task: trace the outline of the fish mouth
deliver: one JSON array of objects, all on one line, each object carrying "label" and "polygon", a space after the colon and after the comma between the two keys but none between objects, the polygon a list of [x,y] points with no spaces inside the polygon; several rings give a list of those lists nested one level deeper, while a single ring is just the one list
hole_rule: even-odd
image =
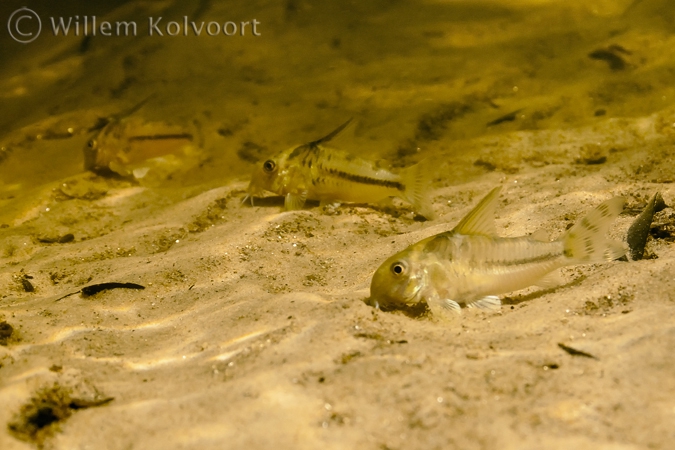
[{"label": "fish mouth", "polygon": [[417,303],[416,297],[418,296],[421,286],[418,284],[410,295],[403,297],[389,295],[385,296],[371,296],[365,299],[365,303],[377,309],[387,310],[396,309],[397,305],[408,305]]},{"label": "fish mouth", "polygon": [[418,302],[417,298],[420,292],[422,287],[422,283],[417,283],[411,294],[403,299],[404,303],[409,304]]}]

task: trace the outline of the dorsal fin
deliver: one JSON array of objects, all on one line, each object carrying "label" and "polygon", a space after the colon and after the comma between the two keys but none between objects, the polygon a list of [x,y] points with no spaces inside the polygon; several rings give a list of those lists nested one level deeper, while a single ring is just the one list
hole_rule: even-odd
[{"label": "dorsal fin", "polygon": [[142,108],[147,103],[156,96],[156,93],[152,93],[142,100],[128,109],[124,111],[118,113],[112,116],[112,120],[120,120],[130,116]]},{"label": "dorsal fin", "polygon": [[310,146],[314,146],[328,142],[334,138],[338,135],[352,122],[353,118],[351,118],[327,135],[317,140],[313,141],[308,144]]},{"label": "dorsal fin", "polygon": [[496,235],[496,231],[494,219],[494,215],[497,201],[501,186],[498,186],[489,192],[479,203],[479,204],[466,215],[452,231],[464,235],[481,235],[492,236]]},{"label": "dorsal fin", "polygon": [[124,111],[119,112],[108,117],[99,117],[96,123],[86,131],[92,132],[101,130],[111,123],[114,122],[118,122],[128,117],[136,112],[140,109],[150,100],[157,94],[153,93],[148,96],[143,100]]}]

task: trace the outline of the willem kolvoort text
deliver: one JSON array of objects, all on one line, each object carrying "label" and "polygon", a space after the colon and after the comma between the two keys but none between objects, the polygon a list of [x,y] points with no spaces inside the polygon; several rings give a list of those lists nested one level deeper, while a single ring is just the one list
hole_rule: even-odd
[{"label": "willem kolvoort text", "polygon": [[[186,36],[190,35],[197,36],[205,35],[210,36],[216,36],[221,34],[227,36],[244,35],[260,36],[259,28],[260,22],[256,20],[236,22],[229,21],[220,23],[215,21],[203,22],[189,21],[188,17],[184,16],[182,21],[163,21],[163,17],[149,17],[147,25],[147,36]],[[53,32],[55,36],[63,35],[88,36],[138,36],[139,27],[136,21],[98,21],[96,16],[73,16],[71,17],[50,17]]]}]

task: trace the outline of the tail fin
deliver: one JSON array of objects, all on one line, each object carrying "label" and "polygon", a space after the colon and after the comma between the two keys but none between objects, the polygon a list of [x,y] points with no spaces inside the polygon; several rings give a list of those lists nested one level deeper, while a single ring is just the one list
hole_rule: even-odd
[{"label": "tail fin", "polygon": [[432,166],[427,158],[414,165],[406,168],[400,172],[401,180],[405,188],[402,197],[413,205],[417,213],[430,220],[436,218],[428,195],[429,187],[431,180]]},{"label": "tail fin", "polygon": [[602,203],[575,224],[563,237],[565,255],[576,263],[587,263],[607,261],[611,261],[621,257],[627,252],[623,243],[605,239],[610,225],[623,209],[624,199],[620,197],[616,197]]}]

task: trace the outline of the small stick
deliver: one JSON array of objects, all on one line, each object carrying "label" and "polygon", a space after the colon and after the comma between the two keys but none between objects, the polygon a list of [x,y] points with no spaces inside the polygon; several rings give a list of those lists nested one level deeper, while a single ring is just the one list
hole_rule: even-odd
[{"label": "small stick", "polygon": [[75,294],[80,293],[85,297],[94,295],[102,291],[107,290],[119,288],[134,289],[141,290],[146,288],[141,285],[132,283],[106,282],[108,283],[103,283],[87,286],[78,291],[67,294],[54,301],[59,301],[65,298]]},{"label": "small stick", "polygon": [[598,360],[598,358],[593,355],[577,349],[568,346],[562,343],[558,343],[558,346],[563,350],[569,354],[573,356],[580,356],[584,357]]}]

